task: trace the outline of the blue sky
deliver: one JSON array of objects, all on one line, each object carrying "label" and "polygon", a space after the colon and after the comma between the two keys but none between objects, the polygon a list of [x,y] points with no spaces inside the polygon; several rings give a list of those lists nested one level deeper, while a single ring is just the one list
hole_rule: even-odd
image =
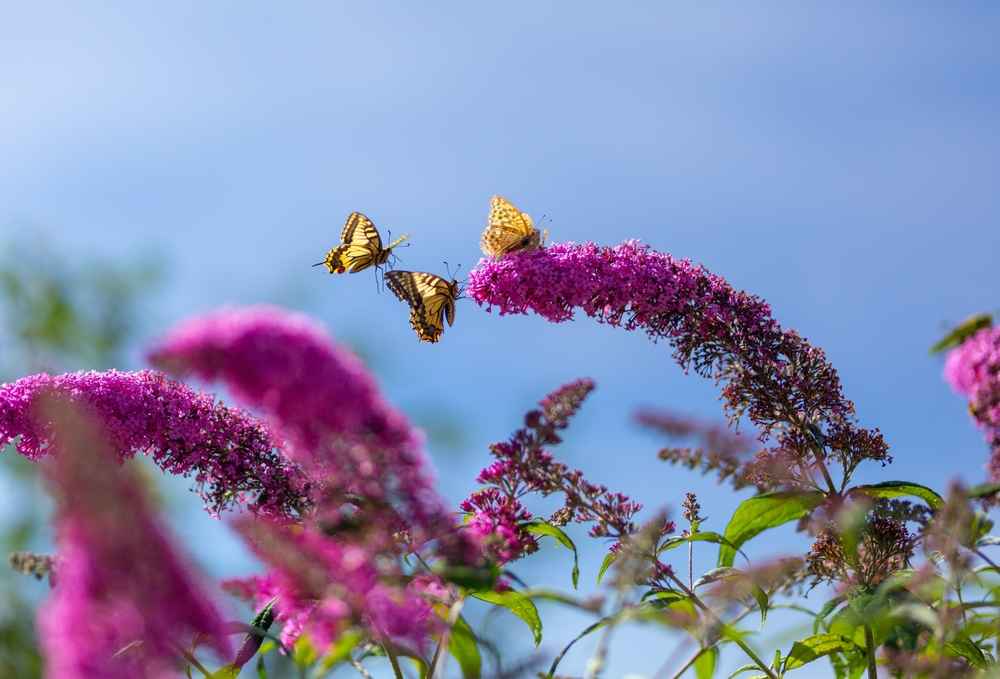
[{"label": "blue sky", "polygon": [[865,427],[881,427],[896,460],[890,468],[862,468],[866,482],[903,478],[942,488],[951,476],[979,482],[986,450],[961,401],[940,380],[941,361],[926,354],[946,323],[998,306],[1000,267],[1000,9],[989,3],[772,3],[709,5],[652,2],[358,3],[175,2],[167,4],[41,2],[0,5],[0,236],[34,228],[82,259],[159,257],[168,276],[144,331],[153,338],[177,318],[228,303],[271,302],[305,310],[363,353],[395,402],[431,429],[461,434],[459,447],[431,439],[443,492],[456,501],[473,489],[489,443],[509,435],[526,409],[558,384],[587,375],[599,385],[557,455],[596,479],[651,506],[678,506],[686,490],[699,490],[706,515],[724,518],[740,499],[654,460],[660,442],[632,426],[631,415],[640,406],[662,407],[722,419],[716,388],[672,364],[669,347],[586,321],[553,326],[536,317],[500,318],[464,301],[439,345],[417,344],[404,307],[368,274],[332,277],[317,267],[351,211],[366,213],[383,232],[413,233],[400,268],[444,273],[444,263],[474,267],[490,197],[498,192],[534,217],[551,217],[550,240],[616,244],[629,237],[698,263],[768,301],[778,319],[827,351]]}]

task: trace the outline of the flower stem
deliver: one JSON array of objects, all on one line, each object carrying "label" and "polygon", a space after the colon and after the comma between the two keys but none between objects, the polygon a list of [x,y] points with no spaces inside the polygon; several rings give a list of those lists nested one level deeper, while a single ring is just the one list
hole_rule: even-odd
[{"label": "flower stem", "polygon": [[381,629],[376,628],[379,638],[380,643],[385,651],[392,667],[395,679],[405,679],[400,667],[393,643]]},{"label": "flower stem", "polygon": [[[700,609],[714,622],[724,628],[728,627],[714,612],[695,595],[693,591],[685,586],[683,582],[670,572],[669,576],[687,596],[692,603]],[[771,679],[778,679],[777,675],[749,648],[738,635],[727,635],[730,639],[746,653],[746,655]]]},{"label": "flower stem", "polygon": [[875,658],[875,649],[874,636],[870,626],[866,623],[864,626],[868,672],[868,679],[878,679]]},{"label": "flower stem", "polygon": [[466,593],[461,593],[451,607],[446,623],[446,627],[441,636],[441,639],[436,650],[427,672],[428,679],[433,679],[437,676],[443,676],[445,661],[441,659],[446,653],[450,642],[450,638],[454,627],[457,623],[466,598]]}]

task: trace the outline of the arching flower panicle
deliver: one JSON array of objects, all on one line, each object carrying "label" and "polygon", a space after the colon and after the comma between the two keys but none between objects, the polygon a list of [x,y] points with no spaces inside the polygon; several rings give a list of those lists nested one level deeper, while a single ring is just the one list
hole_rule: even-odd
[{"label": "arching flower panicle", "polygon": [[[797,476],[805,480],[819,474],[820,460],[837,459],[843,467],[846,480],[861,459],[887,460],[886,447],[874,431],[855,449],[826,449],[822,437],[839,431],[842,441],[846,429],[855,430],[853,404],[842,395],[839,377],[822,350],[812,346],[793,330],[781,330],[764,301],[736,289],[704,268],[639,245],[635,240],[611,248],[592,244],[555,243],[543,249],[505,255],[501,260],[483,259],[469,275],[468,297],[502,314],[534,312],[555,323],[572,319],[576,308],[600,322],[632,330],[644,330],[653,341],[664,339],[674,347],[673,358],[683,367],[723,383],[724,408],[732,421],[746,416],[757,426],[761,442],[776,436],[779,445],[800,466]],[[783,439],[787,434],[815,432],[810,438]]]},{"label": "arching flower panicle", "polygon": [[291,515],[304,505],[309,486],[299,469],[280,454],[268,425],[241,409],[228,407],[216,401],[215,395],[197,391],[154,371],[124,372],[113,370],[105,372],[84,372],[54,376],[39,374],[0,386],[0,443],[7,444],[17,438],[17,451],[33,460],[43,457],[55,441],[56,426],[37,406],[44,395],[57,395],[75,404],[93,420],[121,458],[129,458],[138,453],[147,454],[166,472],[182,475],[195,474],[196,483],[212,514],[246,502],[252,511],[275,515]]}]

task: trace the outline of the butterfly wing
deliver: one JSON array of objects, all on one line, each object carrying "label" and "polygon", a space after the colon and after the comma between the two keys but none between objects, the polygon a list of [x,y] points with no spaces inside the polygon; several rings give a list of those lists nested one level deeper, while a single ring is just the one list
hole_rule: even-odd
[{"label": "butterfly wing", "polygon": [[[356,273],[372,266],[379,266],[388,259],[392,248],[383,248],[379,233],[370,220],[361,213],[354,212],[348,218],[341,236],[343,244],[330,250],[325,261],[321,263],[326,265],[331,273]],[[410,235],[406,234],[395,242],[394,246]]]},{"label": "butterfly wing", "polygon": [[453,323],[455,312],[455,304],[458,294],[458,281],[448,282],[444,279],[433,274],[422,272],[390,271],[383,275],[388,287],[399,299],[408,303],[410,307],[410,323],[421,341],[433,343],[438,341],[443,331],[445,316],[450,327]]},{"label": "butterfly wing", "polygon": [[344,244],[353,246],[370,247],[377,251],[382,249],[382,244],[380,236],[373,223],[361,213],[353,212],[348,218],[343,229],[341,239]]},{"label": "butterfly wing", "polygon": [[540,235],[534,227],[530,216],[517,210],[510,202],[496,194],[491,201],[487,227],[482,234],[480,244],[483,251],[487,256],[498,257],[509,252],[534,250],[540,245]]}]

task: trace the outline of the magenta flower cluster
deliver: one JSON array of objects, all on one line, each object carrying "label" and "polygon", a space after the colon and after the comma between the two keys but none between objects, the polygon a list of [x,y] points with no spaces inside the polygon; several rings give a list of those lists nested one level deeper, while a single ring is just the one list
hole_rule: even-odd
[{"label": "magenta flower cluster", "polygon": [[955,391],[968,397],[970,404],[970,411],[977,425],[985,430],[985,437],[994,452],[988,465],[990,479],[995,482],[1000,481],[1000,326],[979,330],[965,339],[959,346],[948,353],[944,370],[944,378]]},{"label": "magenta flower cluster", "polygon": [[425,561],[437,557],[472,565],[482,556],[469,531],[461,531],[433,488],[419,436],[403,415],[386,404],[369,373],[355,356],[337,346],[318,325],[301,315],[264,306],[249,309],[230,309],[186,321],[167,334],[150,356],[156,364],[171,371],[223,382],[238,401],[265,414],[312,483],[311,505],[298,525],[291,526],[275,521],[240,522],[241,531],[269,569],[266,577],[228,584],[262,602],[278,596],[278,619],[291,622],[284,634],[308,627],[319,640],[330,642],[348,625],[361,625],[378,637],[385,635],[415,643],[426,638],[430,605],[408,581],[403,557],[409,552],[419,553]]},{"label": "magenta flower cluster", "polygon": [[591,380],[582,379],[562,386],[540,401],[539,408],[526,413],[523,427],[514,432],[509,441],[494,443],[490,453],[498,460],[480,472],[477,481],[488,486],[470,495],[459,507],[468,514],[467,524],[482,541],[489,556],[496,564],[504,564],[538,550],[538,540],[529,527],[536,520],[521,504],[520,499],[531,492],[545,496],[560,492],[565,496],[564,505],[547,522],[556,525],[565,525],[571,521],[594,524],[589,532],[592,537],[624,538],[638,530],[632,519],[642,507],[621,493],[612,493],[604,486],[587,481],[580,470],[569,470],[565,464],[557,461],[545,447],[561,443],[559,431],[565,429],[595,385]]},{"label": "magenta flower cluster", "polygon": [[241,528],[254,552],[270,566],[266,576],[228,582],[225,589],[262,603],[276,597],[279,617],[286,622],[281,639],[290,644],[308,627],[311,642],[322,648],[331,647],[343,633],[346,625],[351,624],[370,630],[377,639],[381,634],[419,649],[426,642],[428,633],[435,631],[431,603],[421,592],[420,581],[407,583],[404,573],[389,560],[383,559],[387,551],[385,543],[377,540],[357,541],[333,539],[307,522],[305,530],[288,530],[286,526],[260,521],[253,525],[244,522]]},{"label": "magenta flower cluster", "polygon": [[18,437],[17,450],[33,460],[45,455],[55,440],[54,423],[37,408],[41,398],[54,393],[77,405],[101,427],[104,434],[122,458],[133,457],[136,453],[149,454],[167,472],[186,476],[192,474],[209,510],[217,515],[223,508],[246,503],[252,511],[285,516],[302,506],[307,488],[299,470],[279,454],[267,425],[240,409],[229,408],[216,401],[214,395],[200,392],[153,371],[130,373],[114,371],[53,375],[39,374],[0,386],[0,444],[6,445]]},{"label": "magenta flower cluster", "polygon": [[468,277],[467,296],[489,309],[498,308],[501,314],[534,312],[555,323],[570,320],[577,308],[600,322],[631,330],[642,329],[654,340],[665,339],[674,347],[674,357],[682,367],[722,382],[724,403],[731,420],[747,415],[759,429],[762,442],[775,434],[779,443],[767,453],[780,456],[788,472],[774,476],[775,465],[768,465],[771,479],[749,477],[752,482],[775,486],[811,484],[816,467],[807,468],[806,460],[812,456],[817,467],[828,454],[842,462],[846,478],[864,458],[888,462],[887,447],[877,430],[856,430],[853,404],[842,394],[838,375],[821,350],[810,345],[793,330],[783,330],[770,315],[769,305],[753,296],[734,289],[723,279],[686,260],[678,260],[630,240],[615,247],[561,243],[528,252],[509,254],[498,260],[484,258]]}]

